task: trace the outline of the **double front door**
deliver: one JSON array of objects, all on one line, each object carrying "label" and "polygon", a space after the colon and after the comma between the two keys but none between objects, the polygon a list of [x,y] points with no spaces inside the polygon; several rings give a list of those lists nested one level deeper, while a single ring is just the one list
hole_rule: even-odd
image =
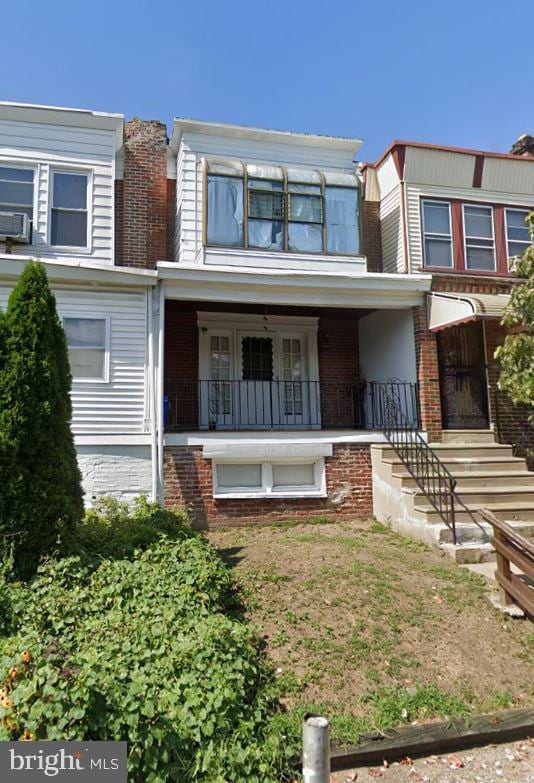
[{"label": "double front door", "polygon": [[306,334],[287,333],[264,330],[210,331],[201,340],[200,422],[201,428],[216,429],[278,429],[308,426],[311,422],[310,409],[318,384],[308,381]]},{"label": "double front door", "polygon": [[446,328],[437,334],[442,416],[442,421],[444,429],[458,429],[485,428],[489,427],[488,408],[488,398],[483,328],[480,321]]}]

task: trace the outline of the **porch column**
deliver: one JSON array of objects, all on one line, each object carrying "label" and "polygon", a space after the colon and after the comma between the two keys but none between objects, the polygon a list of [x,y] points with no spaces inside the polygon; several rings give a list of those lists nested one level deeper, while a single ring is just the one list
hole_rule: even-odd
[{"label": "porch column", "polygon": [[429,331],[426,305],[413,308],[414,331],[416,352],[417,372],[419,387],[420,404],[422,428],[427,431],[429,441],[442,441],[442,423],[437,340],[436,334]]}]

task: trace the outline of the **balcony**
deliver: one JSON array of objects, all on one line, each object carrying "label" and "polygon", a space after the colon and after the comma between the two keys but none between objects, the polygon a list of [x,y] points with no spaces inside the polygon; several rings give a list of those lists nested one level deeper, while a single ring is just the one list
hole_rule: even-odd
[{"label": "balcony", "polygon": [[381,430],[387,408],[393,404],[399,407],[410,421],[419,424],[418,388],[416,383],[389,382],[385,383],[369,382],[345,383],[314,381],[200,380],[174,383],[173,393],[164,396],[164,419],[166,432],[207,430],[212,431],[279,431],[340,429],[363,430]]}]

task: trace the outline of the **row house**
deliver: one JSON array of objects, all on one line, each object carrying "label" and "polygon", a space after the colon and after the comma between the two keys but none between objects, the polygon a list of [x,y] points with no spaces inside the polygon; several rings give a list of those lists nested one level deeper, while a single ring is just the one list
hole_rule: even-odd
[{"label": "row house", "polygon": [[522,218],[534,202],[534,157],[453,150],[396,141],[376,164],[356,164],[361,140],[176,119],[169,139],[164,124],[95,112],[0,103],[0,217],[26,216],[20,237],[0,230],[0,307],[28,258],[39,258],[45,263],[67,334],[73,379],[73,429],[87,500],[109,493],[128,499],[142,492],[163,502],[187,506],[198,525],[275,520],[322,514],[395,516],[388,505],[399,489],[382,465],[395,450],[393,433],[402,430],[421,443],[447,441],[447,430],[491,432],[496,417],[490,396],[491,352],[501,336],[499,318],[514,280],[511,259],[529,242]]}]

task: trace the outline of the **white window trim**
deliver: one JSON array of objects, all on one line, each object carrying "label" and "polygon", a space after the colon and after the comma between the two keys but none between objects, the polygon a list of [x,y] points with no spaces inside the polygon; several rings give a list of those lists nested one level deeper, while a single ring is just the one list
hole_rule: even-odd
[{"label": "white window trim", "polygon": [[[423,266],[429,268],[454,269],[454,243],[452,227],[452,210],[450,201],[440,201],[424,197],[421,201],[422,242]],[[449,215],[449,224],[450,230],[449,234],[433,232],[427,232],[425,225],[425,204],[447,206]],[[451,257],[451,265],[440,265],[427,262],[426,253],[426,237],[433,238],[444,241],[448,241],[450,245]]]},{"label": "white window trim", "polygon": [[108,314],[94,313],[66,312],[61,314],[61,319],[62,327],[64,328],[65,319],[71,318],[75,318],[79,320],[87,319],[94,320],[104,320],[106,324],[105,328],[104,357],[104,377],[100,378],[72,378],[73,384],[109,384],[110,380],[110,354],[111,332],[111,316]]},{"label": "white window trim", "polygon": [[39,180],[40,171],[39,164],[26,161],[21,162],[11,159],[4,159],[0,158],[0,167],[9,168],[29,170],[33,171],[34,178],[33,181],[33,204],[32,208],[33,212],[32,221],[32,243],[26,246],[26,248],[33,247],[34,243],[33,240],[36,233],[36,228],[38,212],[38,202]]},{"label": "white window trim", "polygon": [[[252,455],[249,459],[212,460],[213,488],[213,497],[219,499],[287,498],[327,497],[325,463],[324,457],[312,459],[300,458],[290,459],[286,458],[274,459],[267,461],[255,459]],[[262,488],[257,490],[250,487],[226,487],[218,485],[217,472],[217,467],[222,464],[261,464]],[[282,490],[273,488],[273,473],[272,464],[314,464],[314,470],[315,482],[313,487],[299,486],[288,486]]]},{"label": "white window trim", "polygon": [[505,232],[507,258],[508,260],[517,257],[510,254],[509,249],[509,245],[511,242],[518,243],[525,243],[525,250],[533,244],[532,236],[529,241],[517,240],[510,240],[508,236],[508,212],[518,212],[525,213],[527,216],[531,210],[522,208],[514,207],[505,207],[504,210]]},{"label": "white window trim", "polygon": [[[494,217],[494,209],[492,205],[476,203],[462,203],[462,210],[463,231],[464,253],[464,262],[466,271],[477,271],[486,272],[497,271],[496,252]],[[491,214],[492,239],[493,265],[493,269],[482,269],[475,267],[469,267],[467,263],[467,239],[465,213],[465,208],[480,208],[489,209]],[[471,247],[488,250],[489,246],[473,244],[473,241],[478,239],[488,241],[491,237],[478,237],[470,235]]]},{"label": "white window trim", "polygon": [[[48,203],[47,218],[46,243],[54,252],[69,253],[92,253],[92,221],[93,199],[93,185],[94,177],[93,170],[89,168],[50,164],[49,173]],[[86,203],[87,223],[87,229],[86,244],[78,246],[72,245],[52,245],[51,240],[54,180],[56,172],[84,176],[87,178],[87,199]]]}]

